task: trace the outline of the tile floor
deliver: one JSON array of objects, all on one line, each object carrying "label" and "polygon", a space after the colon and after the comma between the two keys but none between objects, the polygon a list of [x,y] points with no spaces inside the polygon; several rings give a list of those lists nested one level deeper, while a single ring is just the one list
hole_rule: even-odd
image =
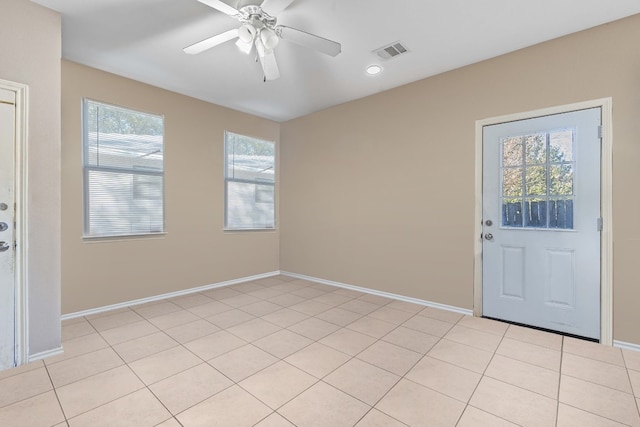
[{"label": "tile floor", "polygon": [[547,333],[282,276],[274,277],[62,322],[65,354],[0,373],[0,426],[88,426],[183,427],[207,426],[307,427],[374,426],[640,426],[640,352],[621,350]]}]

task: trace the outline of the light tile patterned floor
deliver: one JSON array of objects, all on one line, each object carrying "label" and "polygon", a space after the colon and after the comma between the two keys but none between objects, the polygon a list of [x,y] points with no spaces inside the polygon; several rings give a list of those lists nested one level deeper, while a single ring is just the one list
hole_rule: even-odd
[{"label": "light tile patterned floor", "polygon": [[207,426],[307,427],[374,426],[640,426],[640,352],[627,351],[529,329],[282,276],[278,276],[158,302],[116,310],[63,322],[64,354],[0,373],[0,426],[85,426],[186,427]]}]

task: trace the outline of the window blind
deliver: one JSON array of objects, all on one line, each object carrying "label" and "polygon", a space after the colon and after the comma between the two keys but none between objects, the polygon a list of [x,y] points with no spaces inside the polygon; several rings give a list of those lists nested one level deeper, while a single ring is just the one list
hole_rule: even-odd
[{"label": "window blind", "polygon": [[83,104],[84,189],[85,193],[84,204],[85,211],[84,234],[88,237],[99,237],[157,233],[164,232],[164,125],[162,116],[132,110],[86,99]]},{"label": "window blind", "polygon": [[275,229],[275,143],[229,132],[225,132],[225,228],[237,230],[248,229]]}]

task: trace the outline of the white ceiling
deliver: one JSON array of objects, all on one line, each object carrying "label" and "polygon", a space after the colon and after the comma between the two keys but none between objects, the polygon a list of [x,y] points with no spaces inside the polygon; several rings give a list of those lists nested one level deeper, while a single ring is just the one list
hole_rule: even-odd
[{"label": "white ceiling", "polygon": [[[277,121],[284,121],[551,39],[638,13],[640,9],[640,0],[296,0],[278,16],[278,23],[306,31],[342,43],[342,53],[334,58],[282,40],[275,50],[281,76],[279,80],[263,82],[261,69],[253,57],[240,53],[232,40],[198,55],[186,55],[182,48],[213,35],[240,26],[236,20],[195,0],[32,0],[62,14],[63,58],[213,103]],[[382,60],[371,51],[398,40],[408,47],[409,53],[387,61]],[[365,68],[376,62],[385,70],[376,77],[366,75]],[[237,8],[237,0],[223,0]]]}]

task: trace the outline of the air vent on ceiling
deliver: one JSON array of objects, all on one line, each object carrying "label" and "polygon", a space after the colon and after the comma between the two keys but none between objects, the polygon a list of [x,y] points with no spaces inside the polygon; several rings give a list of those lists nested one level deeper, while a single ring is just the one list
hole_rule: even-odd
[{"label": "air vent on ceiling", "polygon": [[390,59],[398,56],[409,51],[401,42],[395,42],[393,43],[375,50],[374,51],[378,56],[384,59]]}]

